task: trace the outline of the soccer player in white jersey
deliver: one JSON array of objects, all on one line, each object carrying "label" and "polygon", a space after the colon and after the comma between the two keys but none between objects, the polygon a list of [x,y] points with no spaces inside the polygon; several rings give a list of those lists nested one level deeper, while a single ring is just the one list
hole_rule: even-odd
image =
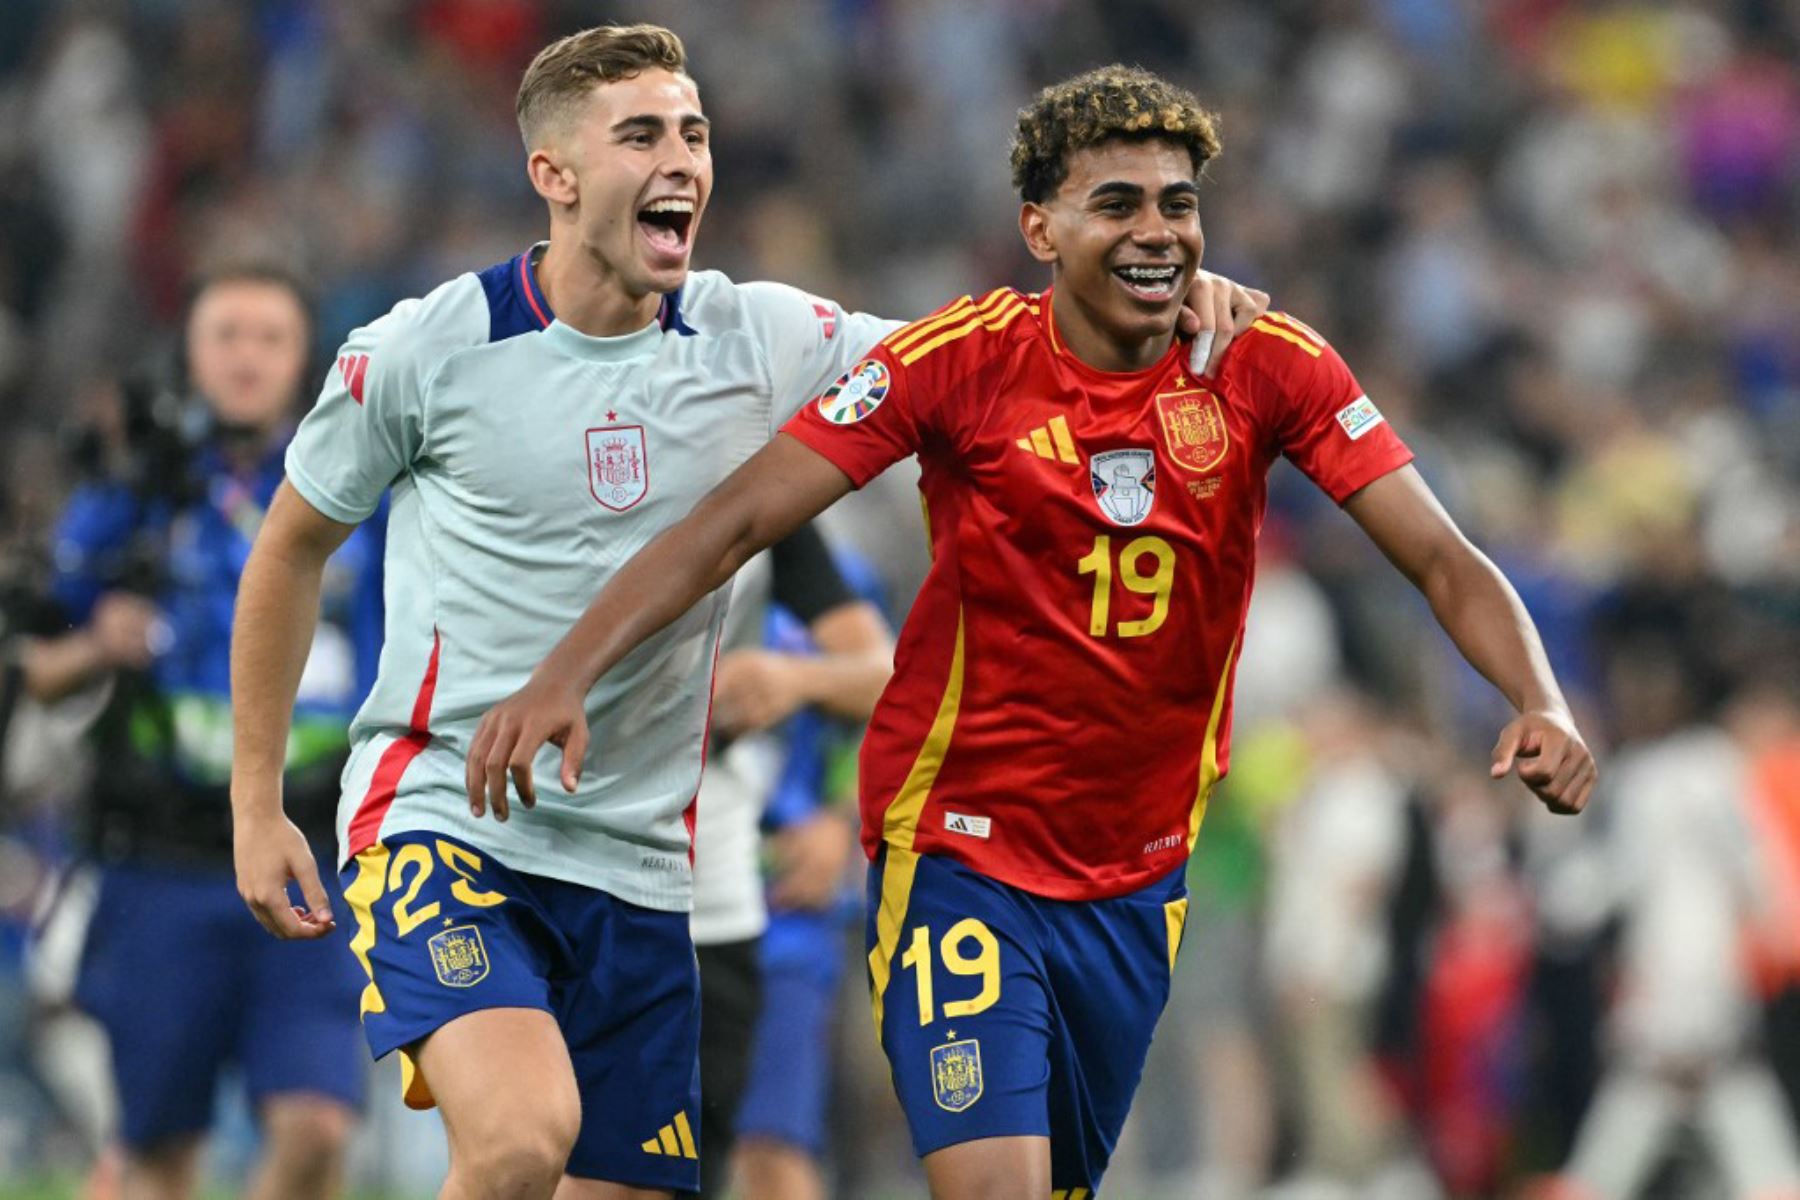
[{"label": "soccer player in white jersey", "polygon": [[[461,276],[350,335],[316,409],[302,425],[242,582],[232,656],[236,743],[232,794],[239,889],[254,914],[277,937],[325,937],[336,928],[304,840],[282,813],[279,780],[292,703],[310,644],[324,559],[392,488],[381,675],[355,723],[337,830],[355,953],[369,976],[361,1007],[373,1053],[402,1052],[409,1103],[439,1106],[452,1150],[444,1197],[654,1197],[697,1185],[697,985],[688,925],[694,812],[725,593],[722,588],[613,671],[587,698],[593,745],[608,749],[566,794],[512,793],[488,821],[468,807],[463,757],[480,715],[519,687],[613,571],[767,441],[799,400],[817,393],[899,323],[850,312],[778,283],[737,284],[714,272],[689,273],[689,255],[712,189],[708,126],[678,38],[657,26],[594,28],[548,46],[528,68],[517,99],[530,179],[550,212],[549,241],[487,271]],[[1226,341],[1245,292],[1211,277],[1197,284],[1195,305]],[[306,907],[290,908],[288,881],[297,881]]]}]

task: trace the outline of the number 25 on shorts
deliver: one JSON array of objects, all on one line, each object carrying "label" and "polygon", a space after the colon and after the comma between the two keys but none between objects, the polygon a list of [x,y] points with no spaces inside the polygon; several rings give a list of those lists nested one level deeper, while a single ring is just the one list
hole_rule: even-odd
[{"label": "number 25 on shorts", "polygon": [[[947,1019],[976,1015],[992,1007],[1000,996],[1001,976],[999,944],[990,929],[977,918],[965,918],[951,927],[939,942],[939,952],[945,968],[954,975],[977,976],[981,979],[979,991],[972,999],[945,1001],[942,1012]],[[914,971],[917,991],[920,1026],[932,1024],[936,1014],[930,930],[923,925],[912,928],[909,944],[901,959],[901,968]],[[978,952],[972,957],[965,956],[963,943],[973,940]]]},{"label": "number 25 on shorts", "polygon": [[[421,843],[409,842],[399,847],[389,868],[387,890],[391,893],[405,887],[404,893],[394,902],[393,911],[397,934],[403,938],[419,925],[438,916],[441,911],[441,904],[435,900],[414,910],[421,889],[434,868],[434,861],[429,850]],[[477,888],[477,875],[483,867],[481,857],[464,848],[441,839],[436,841],[437,856],[458,877],[451,885],[451,894],[456,900],[473,907],[487,907],[504,902],[504,894]],[[407,879],[409,868],[413,874]]]},{"label": "number 25 on shorts", "polygon": [[[1153,597],[1152,610],[1146,618],[1117,621],[1116,635],[1122,639],[1149,635],[1161,627],[1167,618],[1176,561],[1175,549],[1159,536],[1138,537],[1125,545],[1118,557],[1118,580],[1128,591]],[[1101,638],[1108,635],[1114,573],[1110,535],[1097,535],[1091,551],[1077,562],[1078,574],[1095,576],[1090,619],[1090,635]],[[1155,556],[1155,572],[1147,577],[1138,569],[1144,556]]]}]

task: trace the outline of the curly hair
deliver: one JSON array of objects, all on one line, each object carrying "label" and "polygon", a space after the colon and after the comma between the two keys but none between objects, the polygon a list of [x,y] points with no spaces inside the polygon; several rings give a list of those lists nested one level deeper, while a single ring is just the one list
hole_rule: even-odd
[{"label": "curly hair", "polygon": [[584,98],[593,86],[636,76],[646,70],[659,68],[686,75],[687,59],[682,41],[671,30],[651,24],[596,26],[565,37],[540,50],[525,71],[516,99],[517,120],[528,149],[533,147],[547,123],[567,116],[576,102]]},{"label": "curly hair", "polygon": [[1134,140],[1165,139],[1184,146],[1190,154],[1196,175],[1220,150],[1215,114],[1202,108],[1197,98],[1190,92],[1140,68],[1115,64],[1098,68],[1044,89],[1020,114],[1011,153],[1012,181],[1025,201],[1039,204],[1051,197],[1067,178],[1070,154],[1115,138]]}]

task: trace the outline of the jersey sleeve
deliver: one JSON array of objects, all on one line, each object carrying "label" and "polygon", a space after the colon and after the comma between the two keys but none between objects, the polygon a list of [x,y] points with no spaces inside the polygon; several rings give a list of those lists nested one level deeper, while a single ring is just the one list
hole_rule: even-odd
[{"label": "jersey sleeve", "polygon": [[301,423],[285,457],[287,478],[304,499],[325,516],[346,524],[358,524],[376,512],[385,490],[406,472],[420,452],[423,433],[423,371],[410,324],[419,302],[410,300],[371,325],[353,331],[337,356],[314,408]]},{"label": "jersey sleeve", "polygon": [[762,347],[768,367],[773,397],[771,433],[780,429],[800,406],[819,395],[833,380],[845,374],[883,338],[901,326],[901,322],[846,310],[837,303],[780,283],[754,282],[743,285],[749,319]]},{"label": "jersey sleeve", "polygon": [[793,436],[843,471],[858,489],[893,464],[921,450],[927,425],[921,413],[916,377],[884,346],[878,346],[789,419],[780,432]]},{"label": "jersey sleeve", "polygon": [[1412,461],[1412,453],[1359,385],[1346,363],[1322,337],[1300,322],[1283,314],[1271,313],[1251,327],[1247,348],[1275,416],[1275,437],[1279,450],[1340,506],[1364,486]]}]

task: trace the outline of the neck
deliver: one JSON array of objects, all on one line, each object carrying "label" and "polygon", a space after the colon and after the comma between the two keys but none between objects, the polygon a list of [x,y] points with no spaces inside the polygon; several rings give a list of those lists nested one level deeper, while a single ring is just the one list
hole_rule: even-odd
[{"label": "neck", "polygon": [[1145,369],[1155,364],[1169,350],[1175,330],[1142,338],[1123,338],[1102,326],[1078,300],[1057,287],[1052,293],[1050,315],[1056,334],[1073,354],[1088,365],[1108,372],[1131,372]]},{"label": "neck", "polygon": [[553,228],[549,247],[535,269],[537,281],[556,319],[584,334],[596,337],[621,336],[639,331],[655,319],[662,297],[658,292],[633,293],[618,274],[581,246],[572,229],[559,225]]}]

